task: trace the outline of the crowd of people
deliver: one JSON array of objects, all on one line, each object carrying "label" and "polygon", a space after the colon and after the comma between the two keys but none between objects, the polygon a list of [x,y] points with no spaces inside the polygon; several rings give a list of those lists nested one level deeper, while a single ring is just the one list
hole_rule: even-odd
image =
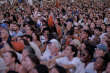
[{"label": "crowd of people", "polygon": [[57,0],[55,1],[57,2],[44,2],[41,4],[35,3],[31,5],[28,4],[24,2],[17,2],[17,0],[14,4],[10,5],[9,1],[5,3],[0,6],[0,73],[110,73],[110,9],[104,2],[98,1],[82,0],[84,1],[75,0],[71,0],[74,2],[68,2],[68,0],[63,1]]}]

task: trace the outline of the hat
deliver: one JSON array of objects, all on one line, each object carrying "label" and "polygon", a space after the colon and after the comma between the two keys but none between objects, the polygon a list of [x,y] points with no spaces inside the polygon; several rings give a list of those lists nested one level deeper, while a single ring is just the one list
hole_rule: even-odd
[{"label": "hat", "polygon": [[4,24],[0,24],[0,26],[4,28],[8,28],[7,24],[3,23]]},{"label": "hat", "polygon": [[107,50],[107,46],[106,46],[103,44],[98,44],[97,47],[100,51],[101,50],[106,51]]},{"label": "hat", "polygon": [[60,49],[61,47],[61,45],[58,40],[54,39],[52,39],[51,38],[50,43],[52,43],[56,44],[56,47]]}]

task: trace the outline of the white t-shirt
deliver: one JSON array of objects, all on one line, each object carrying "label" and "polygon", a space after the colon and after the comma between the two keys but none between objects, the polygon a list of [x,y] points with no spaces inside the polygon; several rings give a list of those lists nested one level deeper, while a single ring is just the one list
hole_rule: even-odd
[{"label": "white t-shirt", "polygon": [[[48,61],[50,59],[54,58],[56,56],[52,56],[51,53],[52,52],[48,49],[48,45],[44,53],[42,54],[44,55],[39,58],[44,61]],[[61,53],[62,52],[58,52],[59,56]]]},{"label": "white t-shirt", "polygon": [[85,73],[85,64],[81,62],[78,67],[77,67],[75,72],[73,73]]},{"label": "white t-shirt", "polygon": [[34,50],[37,57],[40,58],[41,54],[41,52],[38,46],[38,45],[33,42],[29,42],[30,45]]},{"label": "white t-shirt", "polygon": [[90,63],[89,63],[86,68],[85,71],[87,73],[97,73],[97,72],[94,68],[94,62]]},{"label": "white t-shirt", "polygon": [[73,58],[71,61],[67,58],[69,57],[64,57],[56,59],[56,63],[60,65],[61,64],[67,65],[71,65],[71,64],[75,66],[75,69],[69,69],[70,73],[76,72],[75,71],[77,67],[78,67],[80,63],[80,59],[77,57]]},{"label": "white t-shirt", "polygon": [[3,59],[3,58],[0,57],[0,73],[5,73],[5,71],[7,68],[5,63]]}]

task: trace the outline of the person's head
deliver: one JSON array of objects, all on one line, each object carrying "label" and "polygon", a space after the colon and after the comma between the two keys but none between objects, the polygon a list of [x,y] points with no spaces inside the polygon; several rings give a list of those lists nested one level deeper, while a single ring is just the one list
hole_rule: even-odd
[{"label": "person's head", "polygon": [[83,49],[82,48],[80,53],[81,59],[81,61],[85,63],[87,63],[91,61],[93,57],[94,51],[94,49],[86,46],[87,47]]},{"label": "person's head", "polygon": [[64,50],[64,54],[68,56],[77,56],[77,48],[75,46],[71,45],[67,46],[66,47]]},{"label": "person's head", "polygon": [[24,35],[23,38],[29,42],[31,42],[33,39],[34,38],[30,35]]},{"label": "person's head", "polygon": [[108,47],[107,43],[107,39],[108,41],[109,39],[107,35],[104,35],[101,39],[101,41],[100,42]]},{"label": "person's head", "polygon": [[107,65],[106,69],[106,73],[110,73],[110,62],[108,62]]},{"label": "person's head", "polygon": [[60,50],[61,46],[59,42],[57,41],[59,40],[54,39],[50,40],[51,45],[50,43],[50,49],[51,53],[55,53],[54,52],[56,53]]},{"label": "person's head", "polygon": [[19,72],[13,71],[9,71],[6,73],[17,73]]},{"label": "person's head", "polygon": [[38,34],[35,34],[38,32],[34,32],[32,35],[33,40],[36,40],[34,41],[39,40],[39,38]]},{"label": "person's head", "polygon": [[3,39],[7,39],[8,41],[9,35],[9,34],[7,30],[6,29],[2,29],[0,32],[0,37]]},{"label": "person's head", "polygon": [[34,52],[33,48],[29,47],[31,46],[26,46],[23,51],[22,54],[23,60],[27,55],[31,54],[35,54],[35,50]]},{"label": "person's head", "polygon": [[92,31],[95,27],[95,23],[91,23],[90,26],[90,27]]},{"label": "person's head", "polygon": [[106,46],[103,44],[98,44],[95,50],[95,57],[97,57],[104,56],[107,50],[107,46]]},{"label": "person's head", "polygon": [[25,30],[27,35],[32,35],[33,29],[31,26],[27,25],[25,25]]},{"label": "person's head", "polygon": [[109,51],[110,51],[110,40],[105,41],[107,42],[107,46]]},{"label": "person's head", "polygon": [[65,68],[61,67],[63,66],[55,65],[50,71],[49,73],[67,73]]},{"label": "person's head", "polygon": [[101,25],[101,27],[103,31],[104,33],[106,28],[106,27],[104,23]]},{"label": "person's head", "polygon": [[68,21],[66,25],[66,27],[68,31],[72,28],[72,22],[70,21]]},{"label": "person's head", "polygon": [[59,47],[58,49],[55,43],[51,43],[50,49],[51,53],[58,53],[59,49]]},{"label": "person's head", "polygon": [[19,63],[19,61],[17,57],[17,54],[13,51],[7,51],[7,52],[3,54],[4,62],[5,60],[6,65],[12,65],[14,63]]},{"label": "person's head", "polygon": [[44,28],[42,32],[44,36],[47,36],[49,33],[49,29],[48,28]]},{"label": "person's head", "polygon": [[98,36],[100,36],[102,32],[102,28],[100,27],[95,27],[94,34]]},{"label": "person's head", "polygon": [[15,31],[19,30],[19,25],[15,23],[11,23],[13,24],[10,24],[10,30]]},{"label": "person's head", "polygon": [[94,67],[96,71],[103,71],[104,67],[104,58],[102,57],[97,57],[95,62]]},{"label": "person's head", "polygon": [[22,62],[23,67],[28,71],[31,71],[35,66],[40,64],[40,60],[37,58],[38,57],[32,54],[29,54],[29,56],[28,54]]},{"label": "person's head", "polygon": [[88,39],[89,35],[89,31],[88,30],[84,30],[80,33],[82,34],[80,35],[82,39]]},{"label": "person's head", "polygon": [[79,40],[75,39],[71,41],[70,40],[70,44],[76,46],[74,47],[78,47],[82,44],[81,43]]},{"label": "person's head", "polygon": [[79,32],[79,28],[77,27],[78,26],[74,27],[74,33],[78,33]]},{"label": "person's head", "polygon": [[36,66],[35,66],[30,73],[49,73],[48,67],[46,65],[40,64]]},{"label": "person's head", "polygon": [[108,25],[107,26],[107,33],[110,34],[110,24]]}]

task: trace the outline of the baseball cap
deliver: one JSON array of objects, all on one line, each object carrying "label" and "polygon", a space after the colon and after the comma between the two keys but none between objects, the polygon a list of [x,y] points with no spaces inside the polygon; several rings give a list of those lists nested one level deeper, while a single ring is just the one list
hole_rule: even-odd
[{"label": "baseball cap", "polygon": [[97,47],[99,50],[107,51],[107,46],[103,44],[98,44]]}]

